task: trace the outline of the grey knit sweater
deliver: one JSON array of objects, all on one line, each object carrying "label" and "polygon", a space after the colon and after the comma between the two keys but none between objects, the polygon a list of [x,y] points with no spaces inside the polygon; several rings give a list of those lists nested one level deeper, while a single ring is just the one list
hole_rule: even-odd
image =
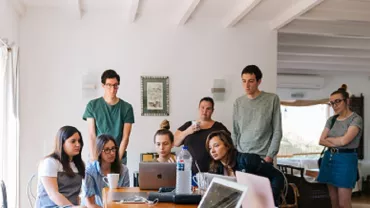
[{"label": "grey knit sweater", "polygon": [[280,144],[282,137],[281,113],[280,108],[280,99],[276,94],[264,92],[262,91],[256,98],[252,99],[249,98],[245,95],[236,99],[233,110],[233,134],[232,136],[234,144],[239,152],[248,153],[253,153],[258,154],[262,157],[268,156],[272,158],[278,153]]}]

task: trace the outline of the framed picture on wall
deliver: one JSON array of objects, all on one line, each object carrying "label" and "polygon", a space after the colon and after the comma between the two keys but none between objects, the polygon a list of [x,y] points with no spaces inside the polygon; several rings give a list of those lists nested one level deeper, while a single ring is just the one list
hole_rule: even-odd
[{"label": "framed picture on wall", "polygon": [[169,116],[169,77],[165,76],[141,76],[141,116]]}]

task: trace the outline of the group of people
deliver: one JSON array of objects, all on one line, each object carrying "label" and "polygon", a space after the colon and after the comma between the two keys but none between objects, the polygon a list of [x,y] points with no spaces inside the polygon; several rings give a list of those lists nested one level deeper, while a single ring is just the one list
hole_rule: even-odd
[{"label": "group of people", "polygon": [[[242,83],[246,94],[235,100],[233,111],[233,134],[222,123],[212,119],[212,115],[215,109],[215,104],[212,98],[208,97],[202,98],[199,103],[199,115],[198,119],[186,122],[175,131],[174,135],[170,130],[170,125],[167,120],[163,121],[160,128],[154,135],[154,143],[158,156],[154,161],[159,162],[176,162],[176,158],[171,151],[172,147],[186,145],[193,158],[192,174],[199,172],[210,172],[230,176],[235,176],[235,171],[241,171],[265,177],[270,180],[275,203],[278,206],[280,195],[284,187],[284,175],[272,164],[279,150],[282,133],[280,106],[280,100],[276,94],[264,92],[259,90],[262,79],[262,72],[256,65],[248,65],[241,72]],[[116,97],[120,82],[120,76],[113,70],[106,70],[102,75],[101,80],[104,91],[104,96],[89,102],[82,118],[88,122],[89,139],[89,151],[90,161],[86,169],[81,157],[83,142],[81,134],[76,128],[69,126],[62,127],[57,133],[54,152],[44,158],[39,167],[39,179],[36,207],[81,207],[102,207],[101,191],[106,185],[102,178],[109,173],[120,173],[119,187],[129,187],[129,176],[127,166],[127,147],[134,118],[132,105]],[[328,184],[333,204],[337,203],[342,204],[344,193],[349,193],[343,190],[343,183],[334,183],[332,175],[338,170],[343,168],[343,164],[338,165],[335,161],[344,161],[343,157],[338,156],[343,152],[349,152],[340,149],[357,148],[362,126],[362,118],[348,109],[349,96],[342,88],[330,96],[330,103],[339,116],[333,128],[328,129],[330,118],[320,139],[320,144],[330,147],[325,155],[318,180]],[[354,150],[351,154],[346,154],[345,161],[356,167],[351,173],[357,171],[357,154]],[[352,181],[345,184],[345,190],[354,184]],[[350,171],[337,176],[338,181]],[[81,189],[83,198],[77,200]],[[333,154],[333,147],[337,150]]]}]

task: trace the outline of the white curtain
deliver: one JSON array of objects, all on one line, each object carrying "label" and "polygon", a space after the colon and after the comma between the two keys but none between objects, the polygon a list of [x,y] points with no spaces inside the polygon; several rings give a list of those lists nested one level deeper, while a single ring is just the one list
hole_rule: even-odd
[{"label": "white curtain", "polygon": [[19,198],[18,187],[19,165],[19,116],[18,111],[19,89],[18,51],[18,47],[8,48],[4,46],[0,48],[0,149],[0,178],[5,182],[7,190],[8,206],[10,208],[14,208],[19,207],[17,198]]}]

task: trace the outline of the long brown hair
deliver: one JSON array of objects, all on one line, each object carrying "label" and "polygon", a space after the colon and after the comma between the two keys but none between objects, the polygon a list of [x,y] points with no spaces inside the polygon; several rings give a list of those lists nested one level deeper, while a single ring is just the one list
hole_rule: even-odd
[{"label": "long brown hair", "polygon": [[66,140],[72,136],[73,134],[78,133],[78,134],[80,138],[79,142],[81,146],[79,154],[75,156],[73,156],[72,160],[78,170],[78,174],[82,176],[84,179],[85,175],[85,165],[82,159],[81,154],[83,146],[84,145],[82,136],[80,132],[75,127],[71,126],[63,126],[63,127],[59,129],[55,138],[55,147],[53,153],[45,157],[51,157],[57,160],[61,163],[66,174],[71,177],[75,176],[75,174],[70,166],[70,162],[69,157],[65,152],[63,146]]},{"label": "long brown hair", "polygon": [[[234,145],[230,134],[224,130],[220,130],[218,131],[214,131],[209,134],[206,141],[206,149],[210,155],[210,153],[209,142],[215,137],[217,136],[224,144],[227,149],[227,152],[225,156],[227,158],[226,162],[227,166],[232,167],[236,164],[235,163],[236,155],[237,151]],[[218,169],[222,166],[221,162],[219,161],[214,160],[211,155],[210,167],[209,171],[212,172],[216,173]]]},{"label": "long brown hair", "polygon": [[116,148],[115,156],[115,160],[112,162],[111,167],[111,173],[116,173],[121,174],[122,168],[122,166],[119,157],[119,150],[116,142],[112,136],[110,135],[104,134],[97,136],[97,144],[96,151],[98,156],[98,160],[101,166],[101,155],[103,151],[104,145],[108,143],[110,141],[112,141],[117,149]]}]

